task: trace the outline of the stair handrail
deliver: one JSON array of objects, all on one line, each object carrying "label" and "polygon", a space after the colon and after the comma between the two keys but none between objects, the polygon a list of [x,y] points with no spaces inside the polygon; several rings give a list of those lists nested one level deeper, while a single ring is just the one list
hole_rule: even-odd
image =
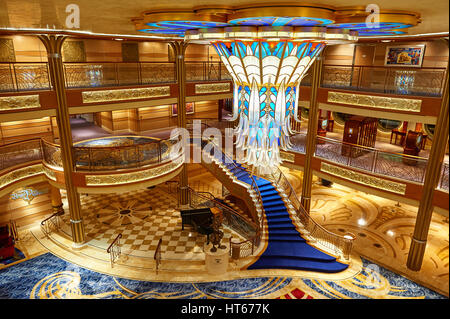
[{"label": "stair handrail", "polygon": [[342,256],[344,260],[349,260],[353,244],[355,238],[353,234],[349,233],[343,236],[334,233],[326,229],[315,221],[305,210],[294,189],[289,181],[280,169],[276,166],[276,173],[272,172],[271,174],[271,178],[275,183],[277,188],[280,185],[287,185],[288,190],[284,189],[286,196],[292,204],[296,212],[295,216],[298,220],[306,229],[314,240],[327,251],[331,250],[338,255]]},{"label": "stair handrail", "polygon": [[[232,157],[229,155],[218,146],[210,139],[209,138],[208,143],[211,143],[214,147],[214,149],[218,149],[228,160],[227,162],[230,163],[236,168],[244,172],[248,173],[250,178],[252,182],[250,186],[255,193],[257,195],[259,204],[262,211],[262,213],[257,215],[258,217],[258,221],[260,230],[264,229],[263,228],[263,218],[265,214],[264,207],[262,203],[262,199],[259,188],[254,178],[254,177],[253,173],[248,171],[245,167],[237,166]],[[259,241],[258,244],[259,246]]]},{"label": "stair handrail", "polygon": [[122,233],[119,233],[115,238],[111,244],[110,244],[106,250],[109,255],[110,253],[110,257],[111,267],[113,267],[113,265],[116,259],[120,256],[121,252],[120,242],[120,238],[122,238]]},{"label": "stair handrail", "polygon": [[60,211],[53,213],[53,214],[41,221],[40,226],[43,233],[47,236],[49,235],[51,231],[49,223],[52,223],[56,230],[58,230],[60,227],[59,220],[59,216],[63,215],[64,213],[64,211]]},{"label": "stair handrail", "polygon": [[[251,221],[240,214],[230,207],[221,203],[217,200],[213,200],[202,194],[200,194],[194,190],[192,188],[188,187],[190,194],[189,198],[192,198],[192,196],[197,196],[213,202],[213,205],[221,207],[223,212],[225,210],[238,218],[239,218],[249,225],[255,229],[255,234],[252,236],[247,236],[242,233],[243,237],[250,237],[242,241],[235,242],[230,237],[230,253],[232,256],[237,258],[242,257],[246,257],[249,255],[242,255],[243,249],[241,247],[246,245],[251,247],[250,255],[253,255],[255,248],[259,246],[261,233],[259,227],[259,225]],[[237,247],[240,249],[235,250],[232,247]],[[237,251],[239,256],[235,256]],[[233,255],[233,251],[235,252]]]},{"label": "stair handrail", "polygon": [[[243,219],[247,223],[257,230],[259,229],[259,226],[248,218],[242,215],[231,207],[222,203],[212,194],[208,192],[200,192],[196,191],[189,186],[188,185],[188,190],[193,193],[199,197],[203,197],[208,200],[213,201],[214,205],[221,207],[228,210],[234,215],[238,216],[238,217]],[[208,196],[202,194],[204,194],[204,193],[209,195],[213,198],[208,198]]]},{"label": "stair handrail", "polygon": [[162,238],[160,238],[158,242],[157,247],[154,254],[155,266],[156,275],[158,273],[158,269],[160,264],[161,264],[161,257],[162,253],[161,249],[162,243]]}]

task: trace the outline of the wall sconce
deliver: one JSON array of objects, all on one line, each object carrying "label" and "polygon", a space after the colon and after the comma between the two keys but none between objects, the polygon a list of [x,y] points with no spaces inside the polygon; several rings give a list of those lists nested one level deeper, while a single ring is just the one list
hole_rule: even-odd
[{"label": "wall sconce", "polygon": [[352,134],[353,133],[353,129],[351,128],[349,128],[349,134]]}]

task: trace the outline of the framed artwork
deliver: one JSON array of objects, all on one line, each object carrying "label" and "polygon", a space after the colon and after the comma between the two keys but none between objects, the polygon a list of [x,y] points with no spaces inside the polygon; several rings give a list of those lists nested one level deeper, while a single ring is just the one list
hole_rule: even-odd
[{"label": "framed artwork", "polygon": [[[195,103],[193,102],[188,102],[190,103],[186,103],[186,114],[194,114],[195,112]],[[177,116],[178,114],[178,109],[177,104],[172,104],[171,107],[171,115],[173,116]]]},{"label": "framed artwork", "polygon": [[189,102],[191,103],[186,103],[186,114],[194,114],[195,110],[194,109],[194,102]]},{"label": "framed artwork", "polygon": [[171,107],[171,114],[172,116],[176,116],[178,115],[178,111],[177,104],[172,104]]},{"label": "framed artwork", "polygon": [[425,49],[425,45],[413,45],[415,46],[407,45],[401,46],[387,46],[386,51],[385,62],[385,66],[394,66],[417,67],[421,67]]}]

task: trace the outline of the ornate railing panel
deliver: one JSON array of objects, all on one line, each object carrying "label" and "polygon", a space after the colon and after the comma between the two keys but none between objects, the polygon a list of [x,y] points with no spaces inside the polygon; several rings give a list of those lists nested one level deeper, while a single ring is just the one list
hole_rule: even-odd
[{"label": "ornate railing panel", "polygon": [[119,233],[107,249],[107,253],[110,254],[110,259],[111,267],[113,267],[114,262],[118,259],[121,253],[120,239],[122,238],[122,234],[120,233]]},{"label": "ornate railing panel", "polygon": [[44,62],[23,63],[21,62],[8,63],[0,62],[0,92],[22,91],[37,90],[47,90],[51,88],[49,75],[48,64]]},{"label": "ornate railing panel", "polygon": [[[178,136],[173,139],[161,140],[152,140],[146,143],[130,145],[112,146],[99,146],[91,147],[73,146],[74,161],[77,171],[93,171],[122,169],[129,168],[142,167],[148,165],[165,162],[170,160],[176,156],[174,146],[178,141]],[[62,168],[61,151],[60,146],[43,140],[42,146],[44,162],[50,166]]]},{"label": "ornate railing panel", "polygon": [[[351,144],[324,137],[317,136],[316,139],[316,147],[315,156],[325,159],[338,164],[351,167],[386,176],[419,183],[423,183],[425,176],[426,168],[428,160],[425,158],[384,151],[378,149]],[[293,145],[291,151],[305,154],[306,134],[300,133],[290,138]],[[445,186],[445,177],[443,183]]]},{"label": "ornate railing panel", "polygon": [[396,67],[372,66],[354,66],[332,65],[324,65],[321,86],[327,88],[338,88],[355,90],[360,91],[377,92],[391,94],[427,96],[441,96],[443,87],[443,81],[446,70],[445,68],[418,68]]},{"label": "ornate railing panel", "polygon": [[0,171],[7,168],[18,165],[35,161],[42,160],[41,138],[34,139],[18,142],[7,144],[0,146]]},{"label": "ornate railing panel", "polygon": [[48,217],[42,221],[41,220],[40,226],[43,233],[47,236],[49,236],[52,232],[57,231],[60,229],[61,222],[60,220],[60,216],[64,214],[64,211],[60,212],[57,212]]},{"label": "ornate railing panel", "polygon": [[440,180],[438,186],[439,189],[446,190],[448,193],[449,189],[449,163],[443,163],[442,168]]},{"label": "ornate railing panel", "polygon": [[90,62],[88,63],[65,63],[64,66],[66,82],[66,87],[71,88],[106,87],[113,86],[141,85],[165,83],[176,83],[175,68],[174,62],[136,62],[132,63],[126,62]]},{"label": "ornate railing panel", "polygon": [[220,62],[186,62],[185,67],[186,65],[186,81],[190,82],[199,81],[214,81],[231,80],[231,77],[224,65]]}]

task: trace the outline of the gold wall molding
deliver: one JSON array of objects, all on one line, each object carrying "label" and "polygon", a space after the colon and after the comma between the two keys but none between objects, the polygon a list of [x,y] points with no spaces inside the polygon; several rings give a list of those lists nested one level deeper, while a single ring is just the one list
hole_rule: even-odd
[{"label": "gold wall molding", "polygon": [[383,190],[391,192],[398,194],[404,195],[406,190],[406,184],[399,183],[388,180],[365,174],[333,165],[321,161],[321,171],[341,178],[372,187]]},{"label": "gold wall molding", "polygon": [[0,61],[5,62],[16,62],[15,52],[14,48],[14,44],[12,39],[0,38]]},{"label": "gold wall molding", "polygon": [[145,170],[135,172],[119,174],[103,175],[86,175],[85,177],[87,186],[111,186],[138,182],[156,178],[160,176],[168,173],[175,170],[180,167],[183,163],[184,156],[180,156],[179,158],[167,164],[163,165],[153,168],[149,168]]},{"label": "gold wall molding", "polygon": [[12,171],[1,176],[0,177],[0,189],[10,184],[25,178],[37,175],[42,173],[43,171],[43,165],[41,164],[37,164],[31,166],[20,168]]},{"label": "gold wall molding", "polygon": [[153,98],[170,96],[170,86],[160,86],[162,87],[138,88],[129,89],[109,90],[87,91],[82,92],[83,103],[90,103],[105,102],[125,100],[129,100],[149,98]]},{"label": "gold wall molding", "polygon": [[47,178],[51,180],[56,181],[56,177],[55,172],[44,165],[43,166],[43,171]]},{"label": "gold wall molding", "polygon": [[294,163],[295,159],[295,155],[291,153],[287,152],[280,151],[280,156],[282,160],[287,162]]},{"label": "gold wall molding", "polygon": [[210,84],[196,84],[195,87],[195,94],[218,93],[227,92],[229,92],[231,88],[231,86],[230,88],[231,83],[212,83]]},{"label": "gold wall molding", "polygon": [[418,99],[397,98],[393,97],[378,96],[358,94],[346,93],[340,92],[328,91],[328,96],[327,101],[333,103],[376,108],[394,110],[414,112],[420,112],[421,108],[422,100]]},{"label": "gold wall molding", "polygon": [[86,62],[86,52],[84,44],[84,41],[64,41],[62,47],[62,57],[64,62]]},{"label": "gold wall molding", "polygon": [[15,96],[8,96],[0,97],[0,111],[4,111],[22,109],[40,108],[41,106],[39,99],[39,95],[19,95]]}]

